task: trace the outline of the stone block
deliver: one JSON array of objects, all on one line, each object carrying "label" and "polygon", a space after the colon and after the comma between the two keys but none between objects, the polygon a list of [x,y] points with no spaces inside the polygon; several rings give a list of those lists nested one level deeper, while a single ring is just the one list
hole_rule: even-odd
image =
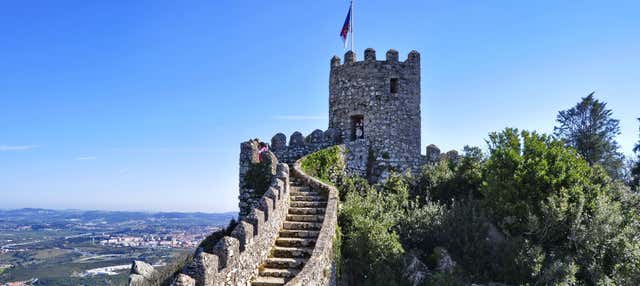
[{"label": "stone block", "polygon": [[273,199],[266,197],[263,196],[259,201],[259,207],[264,213],[264,215],[265,221],[269,221],[274,211],[274,203]]},{"label": "stone block", "polygon": [[276,135],[272,137],[271,142],[271,149],[275,150],[276,151],[286,149],[286,135],[282,133],[277,133]]},{"label": "stone block", "polygon": [[252,224],[245,221],[240,221],[233,231],[232,230],[231,236],[235,238],[239,241],[239,247],[240,251],[244,251],[246,247],[252,243],[253,239],[254,226]]},{"label": "stone block", "polygon": [[264,226],[265,222],[265,214],[262,210],[255,208],[254,208],[247,217],[247,221],[254,225],[254,236],[259,235],[261,234],[261,230]]},{"label": "stone block", "polygon": [[187,275],[183,274],[179,274],[171,285],[174,286],[196,286],[196,280]]},{"label": "stone block", "polygon": [[301,147],[305,145],[304,142],[305,141],[304,137],[301,132],[296,131],[290,136],[289,145],[291,147]]},{"label": "stone block", "polygon": [[239,254],[239,246],[240,244],[237,238],[226,236],[221,239],[218,242],[214,247],[212,252],[216,257],[217,255],[218,269],[222,269],[226,267],[232,267],[234,257]]},{"label": "stone block", "polygon": [[371,48],[366,48],[364,52],[364,60],[367,61],[375,61],[376,59],[376,53],[375,49]]}]

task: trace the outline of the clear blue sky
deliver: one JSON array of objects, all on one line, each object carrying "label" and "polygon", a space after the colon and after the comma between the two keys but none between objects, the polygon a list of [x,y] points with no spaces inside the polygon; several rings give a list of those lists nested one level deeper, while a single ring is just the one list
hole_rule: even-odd
[{"label": "clear blue sky", "polygon": [[[338,35],[348,8],[348,1],[4,1],[0,6],[0,208],[34,207],[130,210],[237,211],[237,182],[239,142],[256,137],[268,140],[277,132],[310,131],[327,127],[329,59],[332,55],[345,53]],[[359,58],[366,47],[376,48],[380,59],[388,48],[398,49],[402,60],[413,48],[422,54],[422,144],[435,143],[443,149],[459,149],[466,144],[483,146],[488,133],[509,126],[550,133],[558,110],[569,108],[592,90],[613,109],[615,117],[621,120],[622,134],[618,139],[627,155],[639,136],[636,117],[640,117],[640,5],[638,1],[359,1],[355,11],[356,47]]]}]

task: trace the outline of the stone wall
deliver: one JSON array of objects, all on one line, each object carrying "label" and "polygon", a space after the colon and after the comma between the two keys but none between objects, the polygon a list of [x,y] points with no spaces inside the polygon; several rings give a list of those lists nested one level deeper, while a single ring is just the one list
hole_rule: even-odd
[{"label": "stone wall", "polygon": [[256,176],[265,177],[267,178],[272,177],[276,174],[276,167],[278,163],[278,160],[272,152],[266,152],[263,156],[264,165],[260,165],[260,161],[258,151],[259,140],[255,139],[241,143],[241,149],[239,163],[239,219],[242,219],[248,215],[252,209],[258,206],[261,197],[267,186],[265,186],[263,190],[259,190],[254,187],[248,186],[251,179],[247,176],[254,176],[253,180],[257,180]]},{"label": "stone wall", "polygon": [[322,130],[317,129],[305,137],[302,133],[297,131],[291,134],[288,144],[286,135],[282,133],[276,134],[271,140],[271,150],[281,163],[282,162],[292,164],[302,157],[325,148],[341,143],[341,135],[338,129],[329,129],[323,132]]},{"label": "stone wall", "polygon": [[[420,111],[420,54],[415,51],[410,52],[405,61],[399,61],[397,51],[389,50],[386,54],[386,60],[377,61],[375,49],[366,49],[364,56],[364,61],[357,61],[355,53],[351,51],[346,53],[344,63],[339,58],[334,56],[331,61],[329,107],[329,127],[339,130],[345,143],[354,140],[354,118],[362,117],[363,129],[363,138],[376,154],[373,156],[383,158],[387,164],[402,171],[415,167],[416,161],[420,161],[421,116]],[[394,82],[397,89],[393,89]]]},{"label": "stone wall", "polygon": [[255,277],[258,273],[258,267],[268,257],[270,249],[278,235],[281,226],[286,217],[289,207],[289,166],[280,162],[277,166],[277,172],[270,187],[260,200],[258,207],[252,209],[249,215],[240,222],[228,237],[221,239],[215,247],[213,254],[197,251],[194,260],[184,268],[183,273],[195,279],[196,285],[213,286],[250,285],[251,278]]},{"label": "stone wall", "polygon": [[[195,286],[241,286],[250,285],[251,279],[257,275],[260,264],[268,257],[270,248],[275,242],[282,224],[286,217],[289,207],[290,180],[288,164],[280,163],[276,167],[276,173],[268,189],[260,199],[257,207],[251,209],[250,213],[242,219],[232,231],[230,236],[223,237],[214,247],[213,253],[206,253],[201,248],[197,250],[192,260],[185,265],[179,277],[180,281],[174,281],[174,285],[184,285],[185,281],[193,281]],[[145,279],[140,279],[141,275],[132,272],[132,276],[129,282],[129,286],[136,286],[149,285]]]}]

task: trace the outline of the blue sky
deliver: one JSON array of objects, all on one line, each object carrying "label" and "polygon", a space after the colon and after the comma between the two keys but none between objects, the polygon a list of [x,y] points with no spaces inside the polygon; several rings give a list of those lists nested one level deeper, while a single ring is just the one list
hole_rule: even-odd
[{"label": "blue sky", "polygon": [[[216,212],[237,210],[237,182],[239,142],[256,137],[268,140],[277,132],[290,134],[298,129],[305,134],[327,127],[329,61],[332,55],[345,53],[338,35],[348,8],[348,1],[58,1],[4,1],[0,8],[0,208],[38,207],[125,210],[164,210]],[[365,47],[376,48],[380,59],[388,48],[396,48],[404,59],[413,48],[422,54],[422,146],[433,143],[446,150],[469,145],[483,146],[488,133],[508,127],[551,132],[557,111],[568,108],[592,91],[613,109],[615,117],[621,120],[622,134],[618,139],[627,155],[637,140],[640,111],[640,3],[634,1],[383,1],[357,1],[355,10],[356,50],[360,58]]]}]

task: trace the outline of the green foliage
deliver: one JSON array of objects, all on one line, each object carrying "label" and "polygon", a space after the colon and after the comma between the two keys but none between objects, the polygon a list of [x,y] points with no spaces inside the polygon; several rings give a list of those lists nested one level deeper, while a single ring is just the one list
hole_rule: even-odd
[{"label": "green foliage", "polygon": [[[427,285],[468,285],[472,283],[498,282],[513,285],[640,285],[640,194],[632,193],[620,180],[612,180],[602,164],[591,165],[573,148],[550,136],[512,129],[490,134],[488,141],[489,156],[485,158],[480,149],[466,147],[464,154],[457,162],[446,160],[425,167],[417,178],[393,174],[384,184],[370,185],[364,178],[348,177],[340,181],[342,204],[339,221],[342,231],[342,272],[348,285],[404,285],[403,270],[406,253],[416,254],[433,273],[423,283]],[[437,271],[441,258],[437,249],[446,249],[456,265],[449,271]]]},{"label": "green foliage", "polygon": [[455,200],[461,200],[479,196],[478,191],[482,181],[482,166],[484,159],[482,152],[478,147],[473,147],[465,146],[463,155],[460,160],[455,161],[447,160],[442,160],[433,164],[428,164],[423,167],[420,175],[412,189],[411,195],[419,199],[429,199],[449,204]]},{"label": "green foliage", "polygon": [[366,195],[368,191],[371,187],[368,181],[364,178],[357,176],[345,176],[338,182],[339,186],[339,191],[340,201],[345,201],[347,194],[352,193],[356,193],[362,196]]},{"label": "green foliage", "polygon": [[618,151],[619,147],[614,137],[620,134],[619,121],[612,118],[612,111],[606,108],[606,103],[600,101],[595,99],[592,92],[575,106],[567,110],[560,111],[557,117],[557,122],[560,124],[554,128],[555,134],[558,138],[562,139],[570,146],[575,148],[590,165],[599,164],[604,166],[610,176],[615,179],[621,178],[621,170],[623,166],[623,155]]},{"label": "green foliage", "polygon": [[[608,281],[618,282],[637,277],[640,255],[637,251],[639,241],[635,234],[639,230],[636,210],[623,211],[621,206],[630,204],[616,189],[619,185],[614,184],[603,169],[597,166],[591,167],[571,149],[564,147],[559,141],[544,135],[508,129],[503,132],[490,134],[489,147],[491,154],[486,164],[482,189],[484,195],[483,204],[490,212],[493,219],[510,239],[524,239],[541,248],[544,254],[541,271],[532,277],[532,281],[555,281],[559,283],[570,283],[575,279],[584,283],[596,284]],[[555,257],[564,257],[562,261]]]},{"label": "green foliage", "polygon": [[365,187],[367,192],[352,191],[346,192],[346,199],[342,205],[339,217],[339,223],[343,232],[342,251],[342,268],[349,285],[403,285],[404,281],[401,274],[401,263],[404,250],[396,230],[399,220],[404,214],[408,198],[408,186],[399,175],[392,175],[390,179],[386,184],[375,187]]},{"label": "green foliage", "polygon": [[[631,179],[630,186],[638,192],[640,192],[640,139],[637,144],[635,146],[633,150],[637,155],[638,156],[631,168]],[[640,118],[637,119],[640,121]]]},{"label": "green foliage", "polygon": [[335,146],[326,148],[317,152],[313,153],[305,158],[302,162],[302,170],[309,175],[329,183],[337,181],[344,172],[345,166],[342,154],[343,149],[339,146]]},{"label": "green foliage", "polygon": [[573,150],[564,147],[563,143],[547,136],[523,131],[520,135],[516,129],[508,129],[500,133],[491,133],[489,141],[490,157],[486,165],[482,189],[487,205],[500,225],[511,235],[521,235],[531,227],[544,227],[544,237],[539,237],[550,245],[569,234],[569,221],[580,219],[583,209],[593,210],[592,199],[596,197],[598,189],[590,187],[591,168],[577,156]]}]

